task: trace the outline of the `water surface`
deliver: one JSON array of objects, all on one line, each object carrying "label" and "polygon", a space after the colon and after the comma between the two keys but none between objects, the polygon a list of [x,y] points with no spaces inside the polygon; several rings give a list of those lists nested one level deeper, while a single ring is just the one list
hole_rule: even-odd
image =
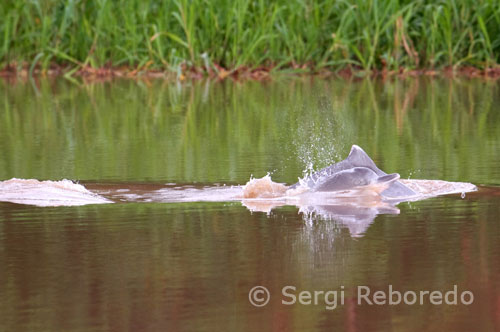
[{"label": "water surface", "polygon": [[[500,87],[495,81],[410,79],[397,81],[281,79],[274,82],[168,84],[161,81],[96,83],[79,86],[62,80],[27,83],[0,82],[0,180],[15,178],[49,180],[72,179],[95,191],[113,188],[148,191],[179,187],[183,191],[245,184],[252,175],[259,178],[270,172],[275,181],[291,184],[308,169],[318,169],[346,157],[352,144],[359,144],[385,172],[398,172],[405,178],[470,182],[479,185],[479,192],[444,196],[398,205],[399,213],[378,214],[369,224],[348,225],[287,205],[275,207],[270,213],[250,211],[238,201],[161,203],[144,201],[70,207],[41,207],[3,202],[0,206],[0,330],[66,331],[71,330],[334,330],[500,330],[500,229],[498,218],[500,199],[500,112]],[[474,293],[472,305],[357,305],[356,288],[364,284],[374,291],[387,289],[448,291],[454,287]],[[282,305],[281,289],[290,284],[298,290],[345,290],[345,303],[330,311],[323,305]],[[269,288],[272,300],[260,309],[249,304],[248,291],[257,284]]]}]

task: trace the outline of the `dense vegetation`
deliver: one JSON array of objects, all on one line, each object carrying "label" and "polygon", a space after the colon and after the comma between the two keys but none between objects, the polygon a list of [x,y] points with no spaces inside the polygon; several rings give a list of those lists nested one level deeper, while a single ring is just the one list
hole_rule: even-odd
[{"label": "dense vegetation", "polygon": [[486,68],[496,65],[500,59],[500,5],[498,0],[456,0],[440,1],[368,0],[280,0],[276,1],[254,0],[97,0],[93,1],[75,0],[1,0],[0,5],[0,66],[11,64],[48,67],[52,64],[70,64],[74,67],[101,67],[107,65],[165,69],[175,71],[192,66],[207,70],[215,64],[228,68],[265,66],[277,69],[307,68],[337,70],[350,65],[365,69],[433,68],[467,66]]}]

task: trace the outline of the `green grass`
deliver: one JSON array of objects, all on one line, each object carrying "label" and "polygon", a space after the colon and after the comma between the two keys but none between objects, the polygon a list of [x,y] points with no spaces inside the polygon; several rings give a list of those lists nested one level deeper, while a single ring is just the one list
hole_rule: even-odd
[{"label": "green grass", "polygon": [[500,59],[500,5],[497,0],[460,0],[440,1],[352,0],[279,0],[275,1],[253,0],[173,0],[169,1],[149,0],[25,0],[2,0],[0,6],[0,65],[27,63],[32,70],[37,65],[47,69],[51,63],[69,64],[75,67],[89,66],[97,68],[106,65],[140,67],[177,71],[182,67],[194,66],[208,70],[214,69],[214,64],[231,69],[241,67],[272,66],[276,69],[293,69],[305,64],[308,70],[330,69],[335,71],[352,65],[366,70],[386,68],[390,70],[465,66],[487,68],[498,64]]}]

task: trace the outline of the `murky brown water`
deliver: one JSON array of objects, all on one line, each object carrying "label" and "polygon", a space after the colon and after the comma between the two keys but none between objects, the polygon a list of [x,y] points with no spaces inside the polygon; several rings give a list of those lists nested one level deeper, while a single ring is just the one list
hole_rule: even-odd
[{"label": "murky brown water", "polygon": [[[36,93],[30,85],[0,83],[0,178],[75,179],[89,189],[117,203],[64,207],[44,207],[0,202],[0,331],[57,331],[272,330],[346,330],[350,331],[421,330],[492,331],[500,329],[500,226],[498,219],[500,200],[500,138],[499,87],[495,82],[445,80],[388,82],[294,81],[269,83],[221,84],[176,87],[157,82],[148,87],[144,83],[122,82],[76,87],[63,82],[41,82]],[[319,207],[314,211],[288,204],[273,207],[267,214],[232,200],[220,202],[157,202],[150,195],[178,191],[180,196],[246,183],[251,174],[260,178],[270,171],[275,181],[293,183],[311,163],[316,170],[344,157],[353,143],[362,146],[381,168],[405,178],[471,182],[479,186],[478,192],[448,195],[401,204],[380,214],[357,206],[355,211],[344,206]],[[360,285],[387,292],[389,285],[401,292],[442,291],[472,292],[473,304],[432,304],[427,298],[422,304],[372,305],[358,302]],[[295,286],[297,298],[300,291],[344,291],[344,302],[330,310],[324,298],[319,294],[317,304],[283,304],[285,286]],[[249,303],[249,291],[258,284],[267,288],[271,296],[266,306],[256,307]]]}]

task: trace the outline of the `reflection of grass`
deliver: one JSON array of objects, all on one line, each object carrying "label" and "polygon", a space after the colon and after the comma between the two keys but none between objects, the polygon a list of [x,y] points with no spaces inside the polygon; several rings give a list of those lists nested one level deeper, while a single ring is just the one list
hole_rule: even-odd
[{"label": "reflection of grass", "polygon": [[407,176],[490,183],[500,183],[499,175],[487,170],[499,162],[500,137],[498,132],[499,114],[492,109],[498,102],[499,91],[496,83],[467,81],[409,79],[384,82],[364,80],[358,82],[297,80],[263,84],[254,82],[243,84],[227,82],[209,85],[205,82],[181,87],[156,81],[149,87],[135,82],[98,83],[77,87],[61,82],[40,81],[37,96],[29,84],[0,85],[2,99],[0,117],[0,178],[20,177],[45,179],[144,180],[170,181],[231,182],[245,183],[252,174],[259,177],[273,170],[273,180],[294,182],[307,165],[303,161],[311,161],[317,169],[346,156],[352,144],[359,144],[385,170]]},{"label": "reflection of grass", "polygon": [[500,6],[494,1],[396,1],[392,0],[372,1],[351,0],[343,1],[297,1],[201,0],[178,0],[172,1],[134,0],[101,1],[48,0],[44,1],[0,1],[0,64],[27,61],[30,65],[39,64],[45,69],[52,62],[81,66],[101,67],[107,64],[136,66],[140,68],[168,68],[175,72],[185,63],[212,70],[210,63],[214,62],[228,68],[236,68],[243,65],[255,66],[269,64],[297,68],[304,63],[314,67],[340,68],[349,65],[356,65],[366,69],[376,68],[423,67],[467,65],[486,67],[498,63],[500,52]]},{"label": "reflection of grass", "polygon": [[[311,326],[338,324],[339,331],[349,324],[379,330],[391,329],[400,320],[408,321],[408,311],[381,306],[376,319],[363,319],[371,315],[355,303],[356,286],[369,285],[373,291],[384,289],[390,284],[397,290],[448,290],[456,283],[460,289],[471,289],[476,296],[488,294],[493,300],[499,297],[495,274],[498,258],[498,227],[496,222],[497,210],[494,204],[447,197],[414,203],[414,210],[401,203],[402,214],[397,216],[380,215],[362,239],[352,240],[345,229],[336,229],[333,222],[317,220],[310,224],[303,223],[295,208],[283,207],[274,216],[268,217],[262,213],[251,214],[237,203],[232,206],[222,203],[143,204],[137,203],[61,208],[33,208],[12,204],[0,211],[2,260],[7,266],[2,271],[9,283],[2,284],[5,319],[1,323],[8,331],[20,329],[19,308],[26,303],[26,288],[44,300],[32,300],[31,306],[41,307],[65,302],[64,322],[56,312],[59,306],[49,306],[30,315],[25,324],[45,327],[50,330],[72,327],[97,327],[119,326],[121,330],[136,328],[135,314],[156,326],[182,326],[189,330],[205,330],[209,324],[225,330],[246,330],[253,321],[257,329],[276,323],[276,316],[271,313],[258,320],[240,319],[254,314],[254,310],[248,303],[247,291],[257,283],[264,283],[278,300],[265,308],[286,310],[285,318],[295,330],[311,330]],[[294,285],[299,290],[337,290],[345,286],[345,304],[332,311],[326,311],[323,304],[285,307],[279,301],[279,295],[284,285]],[[426,305],[410,313],[416,318],[410,323],[424,330],[429,328],[428,311],[447,316],[445,320],[433,320],[432,324],[444,331],[456,328],[457,321],[469,317],[470,307],[458,305],[451,310],[445,305]],[[478,321],[487,331],[497,302],[485,300]],[[240,316],[228,320],[226,313],[235,312],[235,305]],[[107,309],[88,312],[96,303]]]}]

